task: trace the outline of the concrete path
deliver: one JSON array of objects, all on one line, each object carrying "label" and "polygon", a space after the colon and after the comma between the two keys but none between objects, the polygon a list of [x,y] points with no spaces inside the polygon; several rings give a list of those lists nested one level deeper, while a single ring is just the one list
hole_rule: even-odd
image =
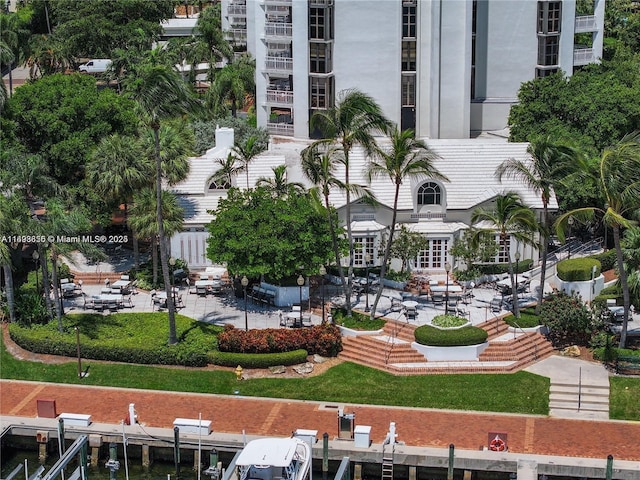
[{"label": "concrete path", "polygon": [[524,369],[529,372],[550,378],[551,382],[550,391],[550,416],[554,417],[580,419],[609,419],[609,373],[602,364],[558,355],[554,355]]}]

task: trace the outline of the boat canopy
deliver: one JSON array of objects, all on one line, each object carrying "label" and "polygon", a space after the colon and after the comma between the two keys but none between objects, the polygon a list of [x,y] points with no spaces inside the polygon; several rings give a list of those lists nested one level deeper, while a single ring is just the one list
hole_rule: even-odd
[{"label": "boat canopy", "polygon": [[248,443],[241,452],[236,461],[236,465],[241,466],[263,466],[286,467],[290,465],[294,460],[305,461],[304,455],[305,449],[304,441],[298,438],[265,438],[254,440]]}]

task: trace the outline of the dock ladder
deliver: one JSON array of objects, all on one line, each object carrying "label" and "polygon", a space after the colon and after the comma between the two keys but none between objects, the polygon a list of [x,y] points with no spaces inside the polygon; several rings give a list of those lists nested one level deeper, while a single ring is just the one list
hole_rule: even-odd
[{"label": "dock ladder", "polygon": [[382,475],[381,480],[393,480],[394,472],[394,461],[395,443],[388,444],[387,443],[383,445],[382,471]]}]

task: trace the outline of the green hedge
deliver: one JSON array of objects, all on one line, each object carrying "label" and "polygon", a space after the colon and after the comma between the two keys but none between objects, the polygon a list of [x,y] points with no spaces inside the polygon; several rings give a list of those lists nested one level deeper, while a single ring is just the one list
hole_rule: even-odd
[{"label": "green hedge", "polygon": [[424,325],[417,328],[414,333],[416,342],[422,345],[433,346],[462,346],[475,345],[483,343],[487,340],[488,335],[486,331],[477,327],[469,326],[458,329],[450,329],[444,330],[433,327],[429,325]]},{"label": "green hedge", "polygon": [[306,350],[302,349],[287,352],[264,354],[251,354],[223,352],[216,351],[210,353],[209,358],[210,363],[222,366],[235,367],[239,365],[245,368],[265,368],[278,365],[293,365],[306,362],[308,354]]},{"label": "green hedge", "polygon": [[592,270],[595,265],[596,269],[594,278],[600,276],[602,268],[600,261],[592,258],[576,258],[561,261],[557,265],[557,274],[560,279],[567,282],[580,281],[588,281],[592,279]]},{"label": "green hedge", "polygon": [[[509,263],[483,263],[481,264],[473,264],[472,268],[477,271],[482,275],[495,275],[507,273],[509,272]],[[523,259],[518,262],[513,263],[514,272],[524,272],[530,270],[533,265],[533,260],[529,259]]]},{"label": "green hedge", "polygon": [[601,253],[589,256],[588,258],[594,259],[600,261],[602,271],[607,271],[616,268],[617,262],[616,253],[615,249],[611,249]]},{"label": "green hedge", "polygon": [[521,328],[531,328],[536,327],[541,324],[539,316],[535,314],[535,309],[526,309],[520,310],[520,317],[518,320],[513,314],[504,317],[504,321],[509,325],[513,327],[519,326]]}]

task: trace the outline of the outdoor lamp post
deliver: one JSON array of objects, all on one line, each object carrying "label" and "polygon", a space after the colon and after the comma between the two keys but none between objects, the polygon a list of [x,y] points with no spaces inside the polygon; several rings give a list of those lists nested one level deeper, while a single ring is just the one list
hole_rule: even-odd
[{"label": "outdoor lamp post", "polygon": [[516,292],[518,289],[518,277],[519,267],[519,263],[521,256],[520,251],[516,251],[514,255],[515,257],[516,264],[515,265],[515,284]]},{"label": "outdoor lamp post", "polygon": [[568,244],[568,253],[567,258],[570,259],[571,257],[571,240],[572,228],[574,223],[574,219],[571,215],[568,219],[568,224],[569,234],[567,238]]},{"label": "outdoor lamp post", "polygon": [[62,287],[61,278],[61,267],[63,262],[59,257],[56,262],[56,265],[52,268],[57,268],[58,276],[58,283],[57,287],[59,294],[59,300],[61,315],[65,315],[64,305],[63,300],[64,297]]},{"label": "outdoor lamp post", "polygon": [[174,257],[170,257],[168,261],[170,266],[171,272],[171,294],[174,301],[174,306],[175,304],[175,293],[174,289],[175,281],[174,272],[175,270],[176,260]]},{"label": "outdoor lamp post", "polygon": [[304,277],[300,274],[296,280],[298,287],[299,285],[300,313],[299,321],[299,325],[301,328],[303,324],[302,319],[302,286],[303,286],[305,282]]},{"label": "outdoor lamp post", "polygon": [[444,264],[446,274],[445,301],[445,315],[448,315],[449,299],[449,273],[451,270],[451,265],[449,262],[445,262],[445,266]]},{"label": "outdoor lamp post", "polygon": [[244,305],[245,327],[245,331],[248,331],[248,326],[247,305],[247,288],[249,281],[245,274],[241,280],[241,284],[243,288],[244,298]]},{"label": "outdoor lamp post", "polygon": [[591,303],[593,299],[593,295],[595,294],[595,274],[597,269],[597,265],[593,265],[591,271],[591,280],[592,286],[590,298],[590,303]]},{"label": "outdoor lamp post", "polygon": [[324,278],[327,272],[326,269],[324,265],[321,265],[319,269],[319,273],[321,277],[321,284],[322,306],[322,321],[323,325],[326,321],[325,302]]},{"label": "outdoor lamp post", "polygon": [[365,312],[369,312],[370,311],[369,302],[369,290],[370,286],[369,281],[369,265],[371,261],[371,257],[368,253],[364,255],[365,264],[366,280],[365,303]]},{"label": "outdoor lamp post", "polygon": [[35,266],[36,282],[37,291],[39,294],[39,279],[38,275],[39,261],[39,252],[35,249],[32,254],[32,257],[34,261]]}]

